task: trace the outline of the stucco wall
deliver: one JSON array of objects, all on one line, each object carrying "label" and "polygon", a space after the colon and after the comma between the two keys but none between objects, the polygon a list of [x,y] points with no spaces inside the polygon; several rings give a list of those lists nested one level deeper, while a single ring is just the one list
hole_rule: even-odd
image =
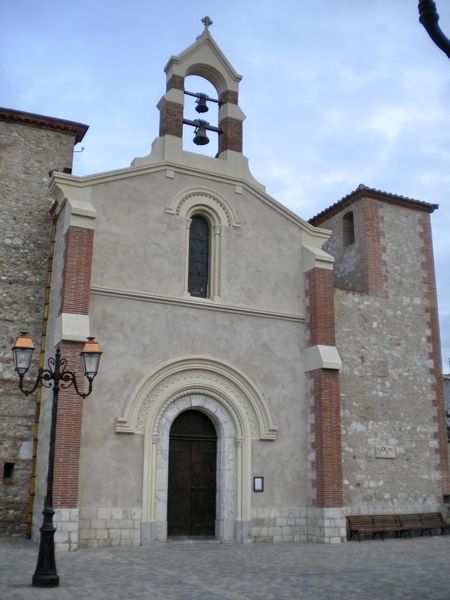
[{"label": "stucco wall", "polygon": [[[118,434],[114,432],[115,419],[122,415],[137,383],[170,360],[191,356],[209,357],[227,364],[243,373],[252,381],[267,403],[279,430],[276,441],[252,441],[252,474],[265,476],[265,493],[252,495],[252,507],[256,511],[269,507],[306,506],[308,502],[307,435],[309,403],[305,402],[302,358],[304,343],[304,323],[303,278],[301,270],[301,233],[299,227],[268,206],[245,187],[237,192],[235,184],[179,173],[170,179],[163,171],[92,187],[92,203],[96,211],[96,222],[90,318],[92,332],[101,340],[104,353],[93,396],[87,399],[84,405],[79,497],[79,506],[83,509],[101,507],[131,508],[142,505],[144,436]],[[225,198],[237,216],[240,227],[223,226],[221,233],[221,295],[219,301],[191,299],[191,305],[184,304],[185,218],[166,212],[176,194],[193,187],[214,190]],[[126,292],[141,292],[131,297]]]},{"label": "stucco wall", "polygon": [[241,227],[222,226],[221,303],[296,314],[304,313],[300,249],[301,241],[299,228],[265,204],[245,188],[237,194],[234,184],[177,172],[173,179],[166,178],[166,170],[98,185],[92,187],[92,202],[97,212],[97,225],[94,245],[93,286],[115,287],[156,293],[173,297],[181,297],[184,290],[185,246],[185,221],[183,217],[165,212],[175,197],[184,190],[197,189],[213,189],[223,196],[235,212]]},{"label": "stucco wall", "polygon": [[266,477],[265,493],[254,495],[255,506],[276,506],[282,503],[306,503],[306,409],[303,396],[303,376],[300,370],[292,369],[292,361],[298,364],[301,357],[303,326],[277,320],[242,316],[134,301],[126,301],[93,295],[91,318],[95,329],[101,336],[104,353],[94,395],[86,401],[84,411],[80,487],[80,506],[139,506],[142,501],[143,440],[141,435],[124,435],[114,433],[115,419],[122,415],[137,383],[169,360],[190,356],[204,356],[211,357],[237,368],[253,381],[269,405],[279,430],[277,441],[253,441],[253,473]]}]

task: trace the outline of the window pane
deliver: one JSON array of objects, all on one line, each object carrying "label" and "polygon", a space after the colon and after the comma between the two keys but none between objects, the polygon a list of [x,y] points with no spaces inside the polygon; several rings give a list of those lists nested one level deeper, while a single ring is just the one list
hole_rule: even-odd
[{"label": "window pane", "polygon": [[190,226],[189,247],[189,266],[188,289],[191,295],[199,297],[207,297],[208,293],[209,263],[210,228],[208,222],[202,217],[198,215],[194,215]]}]

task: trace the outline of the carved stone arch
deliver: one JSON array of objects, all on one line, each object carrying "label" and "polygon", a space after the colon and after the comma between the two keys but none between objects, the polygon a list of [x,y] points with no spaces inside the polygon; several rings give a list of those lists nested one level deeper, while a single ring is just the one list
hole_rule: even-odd
[{"label": "carved stone arch", "polygon": [[185,218],[189,218],[196,211],[206,210],[213,220],[215,225],[228,226],[235,228],[239,228],[240,224],[233,208],[223,195],[219,194],[217,191],[206,188],[200,188],[196,187],[182,190],[174,197],[170,205],[166,210],[167,213],[177,215]]},{"label": "carved stone arch", "polygon": [[179,359],[166,364],[138,384],[126,408],[125,415],[117,419],[116,432],[138,433],[144,435],[143,512],[142,537],[144,543],[167,538],[168,453],[170,428],[176,417],[185,410],[192,409],[205,412],[215,425],[218,434],[216,535],[219,539],[243,541],[248,538],[251,515],[251,439],[275,439],[277,429],[273,424],[267,405],[250,380],[237,370],[227,365],[209,358],[200,357]]},{"label": "carved stone arch", "polygon": [[272,440],[276,438],[278,428],[274,425],[268,405],[251,380],[239,371],[223,362],[207,357],[186,357],[167,362],[149,376],[144,376],[133,391],[126,407],[124,415],[116,419],[116,433],[137,433],[144,434],[149,422],[153,424],[150,432],[156,435],[159,416],[170,403],[187,393],[199,393],[209,395],[225,406],[234,415],[241,435],[249,434],[254,439]]}]

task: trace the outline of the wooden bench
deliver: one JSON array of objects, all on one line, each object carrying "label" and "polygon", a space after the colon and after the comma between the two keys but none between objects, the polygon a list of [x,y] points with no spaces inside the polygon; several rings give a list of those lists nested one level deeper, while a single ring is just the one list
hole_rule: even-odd
[{"label": "wooden bench", "polygon": [[431,536],[433,529],[441,529],[442,536],[446,531],[450,530],[450,525],[446,523],[441,514],[442,513],[425,513],[421,515],[423,530],[429,530]]},{"label": "wooden bench", "polygon": [[347,517],[348,533],[349,541],[356,535],[359,541],[361,534],[372,534],[372,540],[379,534],[384,540],[384,534],[389,533],[394,533],[396,537],[406,534],[411,537],[411,531],[420,531],[421,535],[428,531],[431,536],[433,531],[441,529],[441,535],[450,529],[450,525],[446,523],[440,513],[414,513],[412,514],[384,515],[356,515]]},{"label": "wooden bench", "polygon": [[355,516],[348,516],[347,521],[350,541],[355,534],[360,542],[360,534],[372,534],[373,540],[378,533],[384,540],[384,534],[390,532],[398,533],[398,521],[396,515],[359,515]]},{"label": "wooden bench", "polygon": [[414,513],[412,514],[398,514],[399,524],[399,534],[402,535],[403,533],[411,537],[411,531],[420,531],[422,536],[424,532],[423,526],[422,515],[418,513]]}]

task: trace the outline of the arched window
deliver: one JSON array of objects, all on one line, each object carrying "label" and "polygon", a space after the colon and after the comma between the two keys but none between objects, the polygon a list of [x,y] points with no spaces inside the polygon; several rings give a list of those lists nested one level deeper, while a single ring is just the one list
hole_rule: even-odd
[{"label": "arched window", "polygon": [[352,211],[348,211],[343,217],[343,246],[347,247],[351,245],[355,242],[354,215]]},{"label": "arched window", "polygon": [[183,295],[184,299],[205,298],[213,302],[221,300],[221,243],[223,230],[227,228],[233,229],[240,229],[240,224],[232,206],[227,198],[208,189],[200,188],[189,188],[178,193],[173,199],[170,206],[165,210],[169,214],[176,215],[184,219],[184,264]]},{"label": "arched window", "polygon": [[193,296],[207,298],[209,293],[210,254],[210,225],[207,219],[203,215],[196,214],[192,216],[189,232],[189,254],[188,277],[188,292]]}]

